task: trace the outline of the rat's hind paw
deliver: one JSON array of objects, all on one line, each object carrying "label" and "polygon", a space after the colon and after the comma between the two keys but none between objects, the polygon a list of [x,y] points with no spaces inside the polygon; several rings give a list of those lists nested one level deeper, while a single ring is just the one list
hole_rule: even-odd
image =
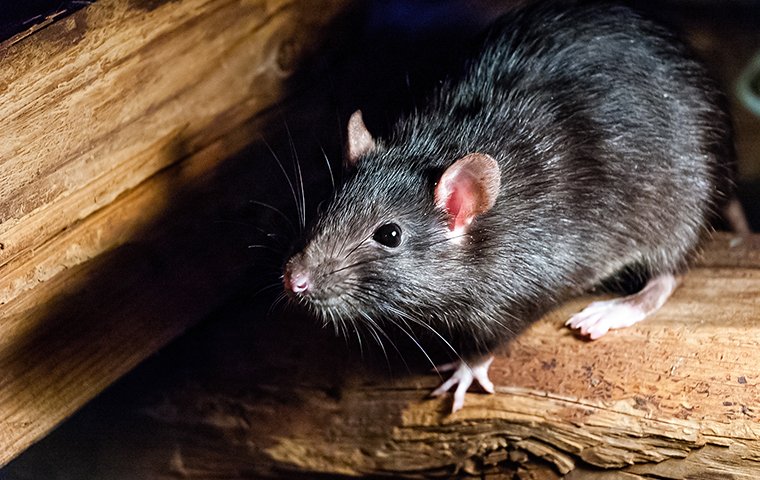
[{"label": "rat's hind paw", "polygon": [[659,309],[671,295],[678,283],[678,279],[674,275],[667,274],[655,277],[649,280],[646,286],[638,293],[624,297],[610,300],[593,302],[582,311],[572,316],[565,325],[575,329],[579,329],[582,335],[586,335],[593,340],[602,336],[612,329],[628,327],[642,320]]},{"label": "rat's hind paw", "polygon": [[630,305],[623,301],[625,299],[614,299],[605,301],[597,301],[592,303],[582,311],[572,316],[566,323],[570,328],[578,329],[582,335],[587,336],[593,340],[602,336],[612,329],[622,328],[630,326],[642,320],[646,317],[646,313],[639,307],[635,305]]},{"label": "rat's hind paw", "polygon": [[488,377],[488,370],[494,358],[493,356],[489,356],[467,365],[464,361],[459,361],[443,365],[437,368],[439,372],[444,371],[448,371],[456,369],[452,376],[430,394],[433,396],[440,396],[446,393],[455,385],[457,385],[454,395],[454,399],[452,407],[452,414],[463,407],[465,398],[465,394],[475,379],[479,383],[484,390],[489,393],[494,393],[494,388],[493,384]]}]

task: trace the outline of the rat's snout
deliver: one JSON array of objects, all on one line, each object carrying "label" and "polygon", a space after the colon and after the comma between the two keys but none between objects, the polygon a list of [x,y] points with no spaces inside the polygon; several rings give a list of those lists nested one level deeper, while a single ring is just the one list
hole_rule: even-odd
[{"label": "rat's snout", "polygon": [[301,272],[291,273],[286,271],[284,276],[284,280],[285,288],[295,293],[303,293],[310,289],[311,283],[308,274]]},{"label": "rat's snout", "polygon": [[293,263],[292,259],[286,265],[283,277],[284,288],[289,291],[298,294],[307,292],[311,287],[311,280],[308,272]]}]

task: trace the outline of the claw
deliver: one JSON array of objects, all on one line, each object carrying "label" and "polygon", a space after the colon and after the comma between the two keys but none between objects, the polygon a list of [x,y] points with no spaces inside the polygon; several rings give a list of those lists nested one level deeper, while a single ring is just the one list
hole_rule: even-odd
[{"label": "claw", "polygon": [[642,320],[646,317],[646,313],[639,307],[630,305],[613,300],[601,302],[594,302],[582,311],[572,316],[566,324],[572,328],[579,329],[581,334],[588,337],[593,340],[599,338],[605,334],[611,329],[624,328],[632,325]]},{"label": "claw", "polygon": [[452,376],[431,393],[432,396],[440,396],[446,393],[455,385],[457,385],[454,395],[454,400],[452,406],[452,413],[456,412],[464,406],[465,394],[475,379],[485,391],[489,393],[494,393],[494,386],[488,376],[488,370],[494,358],[493,356],[489,356],[472,363],[468,364],[462,361],[455,362],[438,367],[437,371],[448,371],[456,369]]}]

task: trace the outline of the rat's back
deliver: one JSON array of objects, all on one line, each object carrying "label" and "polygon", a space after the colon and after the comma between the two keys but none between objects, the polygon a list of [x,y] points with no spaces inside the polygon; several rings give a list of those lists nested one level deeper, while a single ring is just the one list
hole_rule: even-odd
[{"label": "rat's back", "polygon": [[509,259],[528,248],[543,250],[547,243],[560,246],[537,268],[549,282],[547,290],[567,289],[570,293],[584,290],[633,263],[645,277],[682,270],[718,206],[728,193],[734,157],[731,129],[722,94],[701,64],[692,58],[686,48],[671,32],[624,6],[570,6],[553,3],[540,4],[507,14],[490,29],[482,48],[460,80],[445,83],[428,107],[400,124],[396,142],[429,150],[419,157],[452,161],[470,152],[484,152],[496,159],[501,167],[501,191],[496,206],[478,220],[483,230],[499,230],[504,241],[496,257]]}]

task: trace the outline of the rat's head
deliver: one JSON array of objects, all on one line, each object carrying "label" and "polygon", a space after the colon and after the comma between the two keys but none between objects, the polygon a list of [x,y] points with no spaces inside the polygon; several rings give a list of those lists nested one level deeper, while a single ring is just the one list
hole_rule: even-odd
[{"label": "rat's head", "polygon": [[356,111],[349,120],[346,164],[353,174],[318,217],[302,250],[287,261],[284,270],[283,281],[286,292],[327,322],[373,321],[390,317],[410,319],[410,313],[449,308],[452,297],[464,298],[462,275],[472,254],[465,251],[478,247],[470,244],[472,230],[480,217],[493,207],[500,188],[500,174],[497,162],[487,154],[473,153],[450,159],[423,159],[406,146],[384,146],[375,141],[363,123],[361,113]]}]

